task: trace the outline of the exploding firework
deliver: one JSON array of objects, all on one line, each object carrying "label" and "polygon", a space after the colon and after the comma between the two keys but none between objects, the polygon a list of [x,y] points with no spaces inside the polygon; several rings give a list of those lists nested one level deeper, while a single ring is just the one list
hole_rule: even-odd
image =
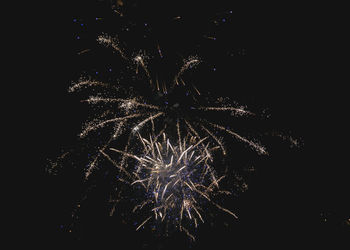
[{"label": "exploding firework", "polygon": [[[175,75],[169,88],[165,83],[160,87],[158,81],[153,79],[147,67],[146,57],[139,53],[130,60],[119,46],[117,41],[109,36],[104,35],[97,38],[98,42],[112,48],[116,52],[132,66],[136,75],[140,73],[140,67],[144,70],[146,82],[138,83],[142,85],[141,90],[134,86],[131,87],[122,83],[117,84],[107,83],[89,79],[81,79],[69,88],[69,92],[75,92],[90,88],[95,94],[81,101],[96,107],[95,113],[103,112],[101,116],[85,124],[84,130],[80,133],[80,137],[86,137],[89,133],[112,126],[113,132],[102,149],[106,148],[121,135],[126,134],[132,136],[143,129],[155,132],[155,129],[161,130],[169,134],[178,133],[190,134],[200,140],[205,137],[220,148],[221,154],[226,155],[227,151],[223,137],[229,137],[235,141],[249,147],[258,153],[264,155],[268,154],[267,150],[258,141],[246,137],[231,129],[224,123],[217,122],[218,116],[225,115],[229,118],[255,117],[254,113],[249,111],[244,107],[230,102],[223,98],[214,99],[200,94],[199,90],[191,84],[191,88],[186,88],[181,76],[189,69],[200,62],[197,57],[190,57]],[[98,152],[96,157],[91,163],[86,173],[87,178],[96,166],[100,152]],[[207,105],[212,102],[212,106]]]},{"label": "exploding firework", "polygon": [[[200,91],[185,75],[202,61],[198,56],[190,56],[183,60],[174,72],[168,71],[166,79],[162,79],[152,66],[152,57],[144,51],[136,53],[128,53],[117,39],[107,35],[97,37],[97,43],[109,48],[121,58],[124,74],[115,81],[102,81],[84,77],[70,86],[69,91],[83,95],[82,102],[89,104],[93,111],[93,117],[84,126],[79,136],[88,139],[87,144],[92,144],[96,147],[84,171],[86,180],[96,171],[103,168],[106,160],[113,165],[118,173],[118,179],[123,188],[117,190],[119,199],[113,200],[114,204],[111,210],[111,216],[121,198],[120,190],[127,189],[128,193],[124,198],[135,200],[134,207],[129,211],[135,213],[139,212],[137,230],[149,224],[165,225],[184,232],[192,239],[195,239],[191,231],[206,220],[205,207],[212,206],[236,218],[234,213],[218,204],[216,197],[219,194],[231,195],[232,191],[222,190],[222,180],[226,180],[226,175],[217,175],[220,171],[215,154],[220,154],[224,156],[232,155],[232,147],[226,145],[234,144],[260,155],[268,155],[268,151],[253,135],[246,133],[239,127],[242,123],[236,121],[257,119],[258,115],[245,107],[222,97],[216,98]],[[157,52],[160,58],[164,58],[164,52],[157,43]]]},{"label": "exploding firework", "polygon": [[[225,176],[217,176],[216,172],[211,165],[213,160],[212,152],[219,149],[219,146],[211,147],[206,137],[201,139],[187,134],[183,139],[179,133],[175,144],[172,144],[170,140],[164,132],[155,136],[150,135],[148,139],[144,138],[137,131],[137,138],[138,142],[133,142],[134,148],[137,143],[139,148],[127,152],[114,148],[100,152],[119,169],[123,183],[127,183],[135,189],[142,189],[139,199],[139,203],[133,208],[133,212],[139,210],[143,210],[143,214],[150,214],[146,219],[137,226],[136,230],[138,230],[147,223],[163,223],[167,224],[167,228],[175,228],[186,233],[191,238],[194,240],[194,236],[190,232],[192,227],[197,228],[200,222],[204,223],[203,206],[213,205],[219,209],[237,218],[235,214],[229,210],[221,206],[215,202],[215,196],[219,193],[229,194],[231,193],[220,189],[219,183]],[[117,164],[112,158],[115,153],[123,155],[124,165]],[[137,155],[132,151],[140,151]]]}]

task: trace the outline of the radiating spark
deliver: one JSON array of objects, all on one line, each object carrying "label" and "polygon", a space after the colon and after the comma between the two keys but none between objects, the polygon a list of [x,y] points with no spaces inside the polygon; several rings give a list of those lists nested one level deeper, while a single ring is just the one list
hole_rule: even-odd
[{"label": "radiating spark", "polygon": [[232,135],[236,138],[246,143],[254,149],[260,154],[268,154],[268,153],[264,147],[245,138],[234,132],[224,127],[216,124],[210,123],[209,124],[216,128],[223,130],[228,133]]},{"label": "radiating spark", "polygon": [[90,49],[87,49],[83,50],[77,53],[79,55],[81,55],[90,51],[92,50]]},{"label": "radiating spark", "polygon": [[208,36],[203,36],[206,38],[212,40],[216,40],[216,37]]},{"label": "radiating spark", "polygon": [[135,118],[142,116],[142,114],[135,114],[131,115],[123,117],[119,117],[107,120],[101,121],[103,122],[88,124],[86,127],[80,134],[80,137],[82,137],[86,136],[89,132],[97,129],[100,128],[104,127],[106,124],[121,121],[127,121],[128,119]]},{"label": "radiating spark", "polygon": [[152,105],[141,103],[135,100],[136,99],[132,99],[112,98],[104,98],[96,96],[92,96],[87,99],[82,101],[83,102],[87,102],[91,104],[95,104],[100,102],[107,103],[112,103],[116,102],[121,103],[120,106],[120,108],[124,108],[128,110],[138,107],[138,106],[156,110],[159,110],[159,107]]},{"label": "radiating spark", "polygon": [[106,157],[111,163],[128,177],[131,178],[131,176],[125,169],[122,165],[118,165],[110,156],[105,153],[103,152],[105,151],[100,151],[102,155]]},{"label": "radiating spark", "polygon": [[197,88],[193,85],[193,87],[197,93],[198,95],[202,95],[201,94]]},{"label": "radiating spark", "polygon": [[145,56],[143,54],[139,53],[138,55],[133,58],[135,59],[133,59],[137,66],[136,70],[136,74],[138,74],[138,66],[141,66],[145,72],[148,78],[151,85],[152,85],[152,79],[149,71],[146,65],[145,60]]},{"label": "radiating spark", "polygon": [[215,203],[214,204],[215,206],[224,211],[228,213],[237,219],[239,218],[234,214],[234,213],[227,209],[222,207],[219,205]]},{"label": "radiating spark", "polygon": [[100,86],[104,87],[108,87],[108,84],[100,82],[95,80],[91,80],[82,78],[80,78],[78,82],[73,84],[68,90],[69,92],[73,92],[79,90],[84,87]]},{"label": "radiating spark", "polygon": [[152,216],[149,217],[136,228],[136,231],[140,229],[148,220],[152,218]]},{"label": "radiating spark", "polygon": [[159,44],[157,44],[157,49],[159,54],[162,59],[163,57],[162,52],[160,48]]},{"label": "radiating spark", "polygon": [[183,73],[188,69],[193,67],[199,64],[200,62],[199,58],[194,56],[190,56],[188,59],[184,60],[184,64],[183,65],[177,74],[176,73],[175,80],[174,78],[176,84],[179,85],[178,82],[178,81]]},{"label": "radiating spark", "polygon": [[250,115],[254,115],[254,113],[245,110],[240,108],[228,107],[200,107],[197,109],[207,111],[232,111],[236,114]]},{"label": "radiating spark", "polygon": [[119,46],[117,39],[110,37],[112,36],[104,35],[100,35],[102,36],[98,36],[97,41],[101,44],[107,47],[111,47],[112,48],[120,54],[122,58],[126,59],[127,61],[127,58],[123,51],[122,50]]},{"label": "radiating spark", "polygon": [[160,112],[154,115],[149,116],[149,117],[142,121],[138,124],[135,127],[134,125],[133,131],[135,132],[142,128],[143,125],[148,122],[162,115],[164,115],[164,113],[162,112]]},{"label": "radiating spark", "polygon": [[180,230],[183,230],[187,235],[188,236],[194,241],[195,241],[195,237],[184,227],[182,226],[181,225]]},{"label": "radiating spark", "polygon": [[202,129],[206,131],[219,145],[223,153],[223,155],[226,155],[226,152],[225,147],[224,147],[222,142],[211,132],[205,127],[202,125],[201,124]]}]

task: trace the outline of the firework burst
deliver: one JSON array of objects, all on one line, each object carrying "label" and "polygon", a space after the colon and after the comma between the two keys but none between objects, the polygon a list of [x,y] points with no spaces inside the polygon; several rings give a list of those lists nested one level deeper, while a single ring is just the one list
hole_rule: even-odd
[{"label": "firework burst", "polygon": [[[240,132],[238,124],[234,130],[231,126],[233,121],[255,119],[258,115],[244,107],[222,97],[216,98],[201,92],[190,80],[186,80],[186,72],[197,66],[202,61],[196,56],[189,56],[175,72],[169,72],[170,80],[160,80],[158,74],[151,69],[151,58],[144,50],[137,53],[128,53],[122,47],[117,39],[107,35],[97,37],[97,42],[119,55],[127,72],[127,79],[121,77],[116,81],[102,81],[83,77],[69,87],[68,91],[81,94],[83,102],[91,106],[93,110],[93,117],[84,126],[79,136],[83,138],[94,138],[87,143],[90,145],[94,139],[100,141],[84,171],[86,180],[107,160],[118,170],[118,179],[129,193],[137,202],[130,212],[141,212],[136,230],[151,223],[155,224],[160,223],[184,232],[194,240],[192,230],[205,221],[204,208],[210,205],[236,218],[234,213],[218,204],[216,198],[218,194],[231,194],[233,192],[221,189],[221,181],[226,179],[226,175],[218,175],[219,171],[214,167],[216,151],[223,156],[231,155],[230,147],[225,145],[229,142],[245,147],[259,155],[268,155],[267,149],[251,135]],[[112,215],[119,200],[117,198],[111,210]],[[158,43],[157,52],[162,59],[162,51]]]},{"label": "firework burst", "polygon": [[[130,152],[123,151],[115,148],[109,148],[109,153],[102,151],[100,152],[119,169],[120,173],[126,175],[121,179],[135,189],[141,189],[140,202],[133,208],[133,212],[140,210],[148,210],[149,216],[141,223],[137,226],[136,230],[138,230],[147,223],[153,221],[153,223],[159,223],[163,222],[167,224],[167,228],[172,227],[185,232],[188,236],[194,240],[194,236],[191,233],[191,226],[197,228],[200,222],[204,223],[203,206],[210,204],[227,213],[237,218],[235,214],[229,210],[221,206],[215,202],[215,196],[219,193],[231,194],[229,191],[220,190],[219,182],[226,176],[217,176],[216,172],[211,165],[213,160],[212,152],[220,148],[217,146],[211,147],[207,137],[201,139],[187,134],[183,139],[179,133],[177,142],[173,145],[167,136],[164,132],[155,136],[150,135],[148,139],[144,138],[137,132],[138,143],[133,142],[134,148],[136,144],[140,145],[138,149]],[[117,165],[113,159],[113,153],[120,154],[127,159],[123,165]],[[140,151],[137,155],[133,151]]]},{"label": "firework burst", "polygon": [[[129,59],[119,46],[117,41],[109,36],[103,35],[96,40],[100,43],[111,48],[135,69],[134,74],[140,74],[140,68],[144,71],[145,80],[150,84],[148,89],[145,82],[137,83],[144,86],[127,86],[123,83],[116,84],[112,83],[106,83],[90,79],[81,79],[69,88],[69,92],[76,92],[91,88],[95,94],[81,101],[96,107],[97,114],[104,110],[101,115],[87,123],[80,134],[80,137],[85,137],[90,133],[108,127],[112,128],[113,133],[102,148],[106,148],[123,133],[133,135],[145,128],[150,130],[154,133],[156,128],[170,134],[176,132],[188,133],[200,139],[206,137],[214,144],[219,147],[222,154],[226,156],[227,152],[223,138],[228,136],[237,142],[249,147],[258,153],[264,155],[268,154],[267,149],[254,139],[248,138],[231,129],[224,122],[217,122],[218,115],[225,115],[229,118],[255,117],[255,113],[248,111],[245,107],[230,103],[224,98],[213,99],[200,93],[198,89],[193,85],[188,89],[182,78],[183,73],[198,64],[200,60],[196,57],[191,57],[184,61],[183,65],[175,75],[170,88],[165,84],[160,86],[157,79],[153,79],[147,65],[147,57],[141,53]],[[96,165],[100,152],[87,169],[86,176],[88,177]],[[212,102],[212,106],[207,105]]]}]

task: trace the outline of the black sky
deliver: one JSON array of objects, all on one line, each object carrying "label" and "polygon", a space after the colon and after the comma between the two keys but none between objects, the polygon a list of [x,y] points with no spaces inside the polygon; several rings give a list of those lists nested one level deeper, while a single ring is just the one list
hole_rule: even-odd
[{"label": "black sky", "polygon": [[[332,104],[341,105],[342,93],[337,92],[336,78],[332,68],[325,67],[325,58],[329,58],[331,47],[327,47],[322,32],[323,22],[317,21],[318,15],[317,10],[301,5],[274,5],[233,3],[229,1],[129,1],[136,3],[129,8],[125,18],[137,24],[147,22],[160,43],[170,50],[178,50],[184,53],[194,50],[205,51],[205,58],[217,67],[215,86],[204,84],[203,88],[209,89],[213,92],[233,98],[269,107],[278,125],[291,131],[304,141],[300,149],[289,154],[284,153],[259,169],[249,190],[239,201],[241,214],[239,222],[228,228],[222,227],[205,228],[194,249],[214,248],[221,249],[252,249],[255,244],[262,248],[269,247],[285,248],[291,245],[300,248],[322,244],[338,245],[348,236],[349,228],[345,220],[350,218],[349,206],[346,201],[349,187],[343,160],[346,150],[339,147],[339,137],[346,136],[344,124],[334,122],[334,118],[342,114]],[[41,165],[47,159],[58,154],[60,149],[75,143],[82,123],[86,118],[81,105],[66,92],[71,80],[76,80],[82,70],[95,66],[95,62],[88,61],[87,57],[77,56],[77,52],[94,45],[94,36],[102,32],[113,33],[120,29],[120,24],[112,23],[116,20],[108,1],[78,1],[52,4],[43,8],[43,28],[39,42],[44,55],[40,86],[37,93],[42,101],[36,105],[40,115],[39,121]],[[41,210],[43,218],[43,231],[38,244],[61,244],[65,247],[97,245],[104,249],[108,246],[120,249],[134,249],[145,244],[145,249],[156,249],[162,245],[172,249],[183,248],[188,243],[172,238],[158,242],[148,242],[145,236],[139,236],[123,224],[117,226],[107,217],[103,215],[103,209],[96,211],[96,217],[91,219],[85,228],[83,240],[78,241],[59,227],[68,220],[70,209],[78,192],[74,177],[50,177],[45,175]],[[212,28],[221,39],[214,41],[203,39],[200,35],[210,29],[210,20],[217,17],[221,24]],[[246,56],[227,57],[228,51],[238,52],[241,48],[246,50]],[[171,17],[181,16],[183,24],[178,26],[172,24]],[[96,17],[104,17],[100,23],[96,21]],[[227,18],[227,23],[222,23],[223,18]],[[231,9],[233,14],[225,15]]]}]

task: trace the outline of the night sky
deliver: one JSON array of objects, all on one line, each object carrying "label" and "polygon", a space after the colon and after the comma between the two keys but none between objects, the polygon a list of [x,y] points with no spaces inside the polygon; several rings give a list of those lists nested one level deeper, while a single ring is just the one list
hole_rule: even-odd
[{"label": "night sky", "polygon": [[[276,247],[282,249],[289,246],[303,248],[329,244],[333,249],[349,238],[350,220],[350,211],[348,203],[349,178],[345,174],[345,164],[340,156],[347,153],[337,146],[344,124],[336,124],[331,120],[340,114],[332,104],[336,90],[323,86],[332,85],[333,75],[326,70],[322,62],[330,49],[319,42],[324,37],[315,35],[323,28],[306,6],[272,5],[252,5],[231,1],[127,1],[118,9],[123,15],[114,11],[109,0],[77,0],[70,3],[51,3],[43,8],[45,23],[40,39],[45,57],[43,81],[40,88],[41,103],[37,105],[41,114],[40,133],[40,165],[44,178],[42,197],[39,208],[42,220],[38,243],[48,246],[62,246],[66,249],[93,246],[103,249],[208,249],[250,249]],[[249,189],[232,201],[240,219],[235,220],[218,212],[218,222],[212,225],[202,224],[199,229],[196,243],[191,245],[183,234],[175,234],[170,237],[157,237],[146,232],[135,232],[133,225],[124,224],[119,217],[109,217],[103,192],[105,184],[92,194],[92,198],[81,223],[71,233],[68,226],[73,209],[83,189],[78,170],[65,171],[63,175],[51,176],[45,173],[45,159],[54,159],[63,149],[77,146],[78,134],[88,114],[86,107],[75,96],[66,92],[72,81],[76,81],[83,72],[104,80],[113,79],[118,73],[118,66],[114,61],[114,55],[103,50],[96,44],[96,37],[103,33],[118,35],[128,47],[156,52],[158,43],[167,64],[160,60],[157,65],[160,76],[166,78],[173,62],[189,55],[197,55],[205,62],[196,79],[201,90],[221,96],[227,96],[257,110],[268,109],[274,129],[289,132],[301,141],[300,148],[292,149],[282,143],[281,147],[275,147],[272,157],[256,164],[256,170],[248,180]]]}]

